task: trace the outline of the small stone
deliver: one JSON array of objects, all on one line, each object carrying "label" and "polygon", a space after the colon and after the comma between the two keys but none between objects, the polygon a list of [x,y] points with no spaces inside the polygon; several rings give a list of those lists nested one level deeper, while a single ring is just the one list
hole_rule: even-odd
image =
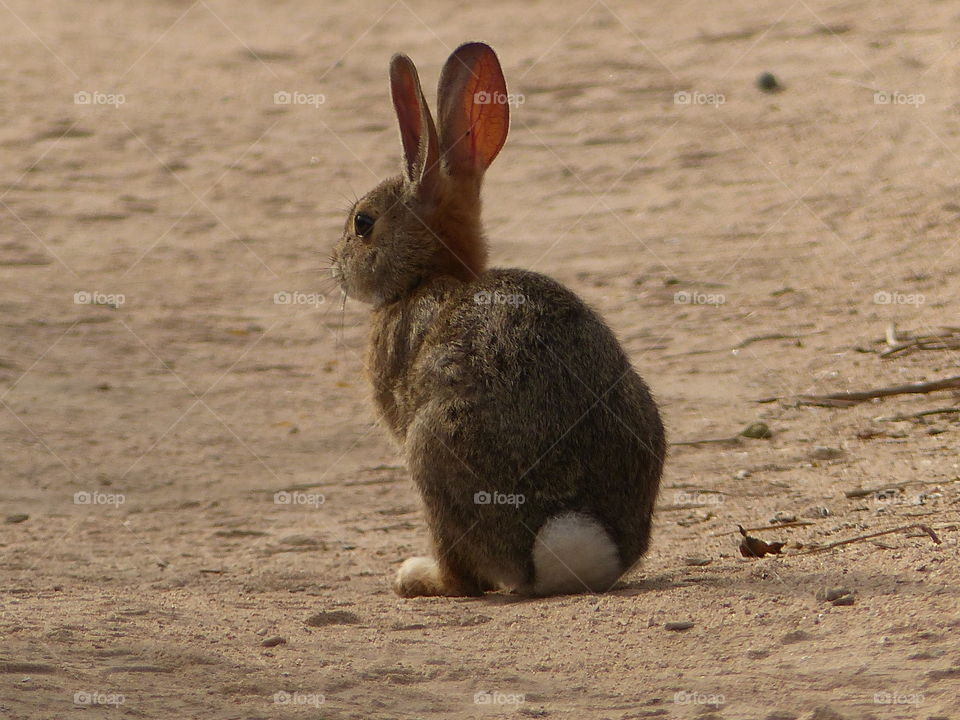
[{"label": "small stone", "polygon": [[262,641],[261,645],[268,648],[273,647],[280,645],[286,644],[287,640],[284,638],[279,636],[275,636]]},{"label": "small stone", "polygon": [[810,454],[810,458],[814,460],[828,460],[839,459],[845,456],[845,451],[840,448],[836,448],[824,446],[815,446]]},{"label": "small stone", "polygon": [[933,660],[942,657],[947,653],[944,650],[936,648],[931,648],[930,650],[924,651],[907,656],[907,660]]},{"label": "small stone", "polygon": [[819,590],[816,594],[816,599],[823,602],[832,602],[844,596],[852,595],[852,590],[844,587],[827,587]]},{"label": "small stone", "polygon": [[786,634],[780,640],[781,644],[791,644],[810,640],[812,636],[803,630],[797,630]]},{"label": "small stone", "polygon": [[743,469],[738,471],[735,475],[735,479],[740,480],[748,479],[751,475],[750,471],[746,470],[747,469]]},{"label": "small stone", "polygon": [[854,605],[855,601],[855,597],[852,595],[844,595],[846,596],[839,597],[832,601],[832,606],[850,606]]},{"label": "small stone", "polygon": [[797,518],[795,514],[784,511],[777,511],[769,520],[769,524],[782,524],[796,522]]},{"label": "small stone", "polygon": [[666,630],[671,631],[684,631],[690,629],[695,626],[693,622],[685,621],[675,621],[671,622],[667,622],[664,626]]},{"label": "small stone", "polygon": [[359,624],[360,618],[354,613],[346,611],[328,611],[314,614],[305,621],[306,625],[312,627],[321,627],[331,625],[342,625]]},{"label": "small stone", "polygon": [[757,88],[764,92],[773,93],[781,91],[783,88],[774,74],[770,72],[765,71],[756,78],[756,84]]},{"label": "small stone", "polygon": [[11,514],[6,517],[4,521],[7,524],[18,524],[23,522],[29,519],[29,515],[25,514]]},{"label": "small stone", "polygon": [[700,556],[690,556],[683,559],[685,565],[690,566],[704,566],[708,565],[712,562],[711,558]]},{"label": "small stone", "polygon": [[758,649],[749,649],[746,654],[749,659],[758,660],[764,659],[770,655],[770,651],[766,650]]},{"label": "small stone", "polygon": [[757,439],[770,439],[773,435],[772,431],[766,423],[758,421],[749,424],[741,431],[740,435],[748,438]]},{"label": "small stone", "polygon": [[802,512],[802,517],[809,518],[824,518],[833,515],[829,508],[822,506],[813,506]]}]

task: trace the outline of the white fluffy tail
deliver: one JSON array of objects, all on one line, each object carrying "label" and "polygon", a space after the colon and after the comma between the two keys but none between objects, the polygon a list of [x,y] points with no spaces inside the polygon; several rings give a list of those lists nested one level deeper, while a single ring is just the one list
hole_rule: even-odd
[{"label": "white fluffy tail", "polygon": [[623,573],[617,548],[607,531],[593,518],[584,513],[571,512],[549,518],[538,532],[533,549],[533,558],[535,573],[532,593],[536,595],[548,595],[590,592],[603,592],[610,589]]}]

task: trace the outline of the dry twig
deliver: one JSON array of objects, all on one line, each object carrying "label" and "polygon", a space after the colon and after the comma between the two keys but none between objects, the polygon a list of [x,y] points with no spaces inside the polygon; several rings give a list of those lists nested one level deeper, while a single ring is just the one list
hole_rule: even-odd
[{"label": "dry twig", "polygon": [[937,545],[942,542],[935,532],[929,526],[919,523],[908,525],[846,539],[828,544],[827,545],[796,553],[792,553],[792,555],[803,555],[821,552],[841,546],[885,535],[912,529],[919,529],[926,533]]},{"label": "dry twig", "polygon": [[863,391],[848,391],[819,395],[801,395],[797,397],[801,404],[838,403],[845,403],[854,404],[873,399],[905,394],[922,394],[953,389],[960,389],[960,376],[953,376],[944,379],[871,389]]}]

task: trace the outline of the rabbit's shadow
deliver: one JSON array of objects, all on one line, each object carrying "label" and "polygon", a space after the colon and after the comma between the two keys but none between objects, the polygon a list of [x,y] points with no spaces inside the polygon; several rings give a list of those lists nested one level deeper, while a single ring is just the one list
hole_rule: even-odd
[{"label": "rabbit's shadow", "polygon": [[518,593],[502,591],[496,592],[489,592],[482,596],[467,599],[468,602],[479,603],[495,606],[507,606],[516,604],[562,602],[567,601],[588,600],[603,597],[627,597],[660,591],[665,591],[682,584],[675,581],[670,575],[663,574],[645,578],[616,583],[610,590],[602,593],[585,593],[577,595],[563,595],[544,597],[522,595]]}]

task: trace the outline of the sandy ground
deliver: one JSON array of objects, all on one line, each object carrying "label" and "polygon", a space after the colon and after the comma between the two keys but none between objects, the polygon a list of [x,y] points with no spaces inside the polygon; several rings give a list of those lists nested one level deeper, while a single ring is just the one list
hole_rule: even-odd
[{"label": "sandy ground", "polygon": [[[882,418],[956,405],[951,393],[901,396],[845,408],[797,406],[793,396],[936,379],[957,374],[957,351],[927,350],[879,358],[886,326],[920,333],[957,323],[960,215],[957,2],[752,2],[440,3],[150,2],[52,3],[0,0],[0,455],[0,715],[4,718],[473,718],[957,718],[960,685],[957,414],[894,422]],[[368,404],[362,364],[367,308],[349,301],[342,312],[323,269],[350,200],[398,167],[399,145],[387,94],[386,65],[397,49],[413,55],[430,89],[449,50],[465,39],[485,39],[497,48],[512,92],[520,94],[507,147],[487,177],[486,214],[495,265],[533,268],[558,277],[602,311],[657,394],[674,442],[735,436],[749,422],[767,422],[773,438],[671,448],[651,552],[641,567],[611,594],[526,601],[503,594],[468,600],[398,600],[386,585],[401,560],[427,547],[416,491]],[[778,512],[812,523],[753,534],[788,543],[784,557],[740,558],[736,526],[764,526]],[[902,531],[820,554],[793,555],[811,547],[918,522],[931,526],[943,541]],[[816,592],[839,585],[853,592],[852,606],[817,600]],[[763,70],[777,74],[784,91],[764,94],[753,83]],[[900,485],[891,492],[847,498],[844,491]]]}]

